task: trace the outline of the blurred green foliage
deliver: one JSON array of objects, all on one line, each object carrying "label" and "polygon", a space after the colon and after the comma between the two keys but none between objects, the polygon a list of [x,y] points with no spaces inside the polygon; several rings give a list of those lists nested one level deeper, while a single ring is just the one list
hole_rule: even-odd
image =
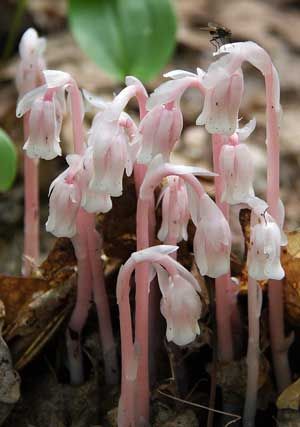
[{"label": "blurred green foliage", "polygon": [[168,61],[173,51],[175,45],[176,25],[176,18],[172,5],[169,0],[69,0],[69,20],[71,29],[75,38],[86,54],[104,70],[122,82],[126,75],[133,75],[144,81],[148,81],[157,75],[158,73]]},{"label": "blurred green foliage", "polygon": [[13,143],[10,138],[3,129],[0,128],[0,191],[6,191],[12,186],[14,179],[16,175],[17,163],[17,156],[15,147]]}]

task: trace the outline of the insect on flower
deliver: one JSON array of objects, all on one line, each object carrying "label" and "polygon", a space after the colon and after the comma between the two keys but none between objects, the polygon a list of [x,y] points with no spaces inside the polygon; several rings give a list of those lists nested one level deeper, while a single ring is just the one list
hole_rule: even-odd
[{"label": "insect on flower", "polygon": [[214,36],[210,39],[211,44],[217,49],[224,44],[232,42],[231,41],[231,37],[232,33],[231,30],[226,27],[222,26],[218,24],[209,22],[207,27],[201,27],[200,30],[205,31],[209,31],[210,35]]}]

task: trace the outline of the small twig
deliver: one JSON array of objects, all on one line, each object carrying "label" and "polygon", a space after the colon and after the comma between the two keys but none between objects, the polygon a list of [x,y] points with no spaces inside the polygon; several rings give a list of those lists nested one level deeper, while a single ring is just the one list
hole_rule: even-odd
[{"label": "small twig", "polygon": [[158,393],[173,400],[195,407],[207,410],[208,411],[212,411],[212,412],[228,416],[235,418],[229,422],[223,427],[227,427],[233,423],[238,421],[241,420],[241,416],[236,414],[231,413],[219,410],[213,409],[207,406],[188,401],[183,399],[178,398],[171,395],[163,392],[159,390],[157,390]]},{"label": "small twig", "polygon": [[205,382],[209,381],[205,378],[200,378],[194,385],[185,397],[186,400],[188,400],[192,395],[197,388],[201,382]]}]

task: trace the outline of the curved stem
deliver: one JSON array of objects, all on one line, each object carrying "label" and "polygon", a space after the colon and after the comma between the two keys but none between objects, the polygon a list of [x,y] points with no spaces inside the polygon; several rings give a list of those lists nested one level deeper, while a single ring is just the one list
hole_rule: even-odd
[{"label": "curved stem", "polygon": [[[267,124],[267,201],[270,213],[278,222],[279,218],[279,127],[278,118],[279,112],[276,112],[274,98],[274,74],[276,71],[273,66],[269,74],[265,75]],[[270,280],[268,288],[269,300],[269,318],[271,345],[275,373],[278,390],[281,391],[289,385],[291,381],[291,376],[288,359],[288,347],[286,343],[284,328],[284,315],[282,281]]]}]

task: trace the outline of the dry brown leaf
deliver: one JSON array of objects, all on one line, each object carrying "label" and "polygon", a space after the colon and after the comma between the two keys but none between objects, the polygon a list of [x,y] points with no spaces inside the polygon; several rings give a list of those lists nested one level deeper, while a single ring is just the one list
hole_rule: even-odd
[{"label": "dry brown leaf", "polygon": [[282,264],[285,271],[284,288],[284,293],[285,309],[288,317],[291,322],[297,326],[300,326],[300,231],[294,231],[287,234],[288,240],[288,245],[283,249],[282,254]]},{"label": "dry brown leaf", "polygon": [[300,399],[300,377],[299,379],[287,387],[279,396],[276,403],[278,409],[290,409],[297,410],[299,409]]},{"label": "dry brown leaf", "polygon": [[41,349],[54,333],[73,307],[75,292],[76,260],[70,239],[58,239],[54,247],[46,260],[39,269],[36,277],[27,278],[19,277],[0,276],[0,298],[4,304],[6,312],[4,335],[10,346],[15,365],[19,369],[27,364]]}]

